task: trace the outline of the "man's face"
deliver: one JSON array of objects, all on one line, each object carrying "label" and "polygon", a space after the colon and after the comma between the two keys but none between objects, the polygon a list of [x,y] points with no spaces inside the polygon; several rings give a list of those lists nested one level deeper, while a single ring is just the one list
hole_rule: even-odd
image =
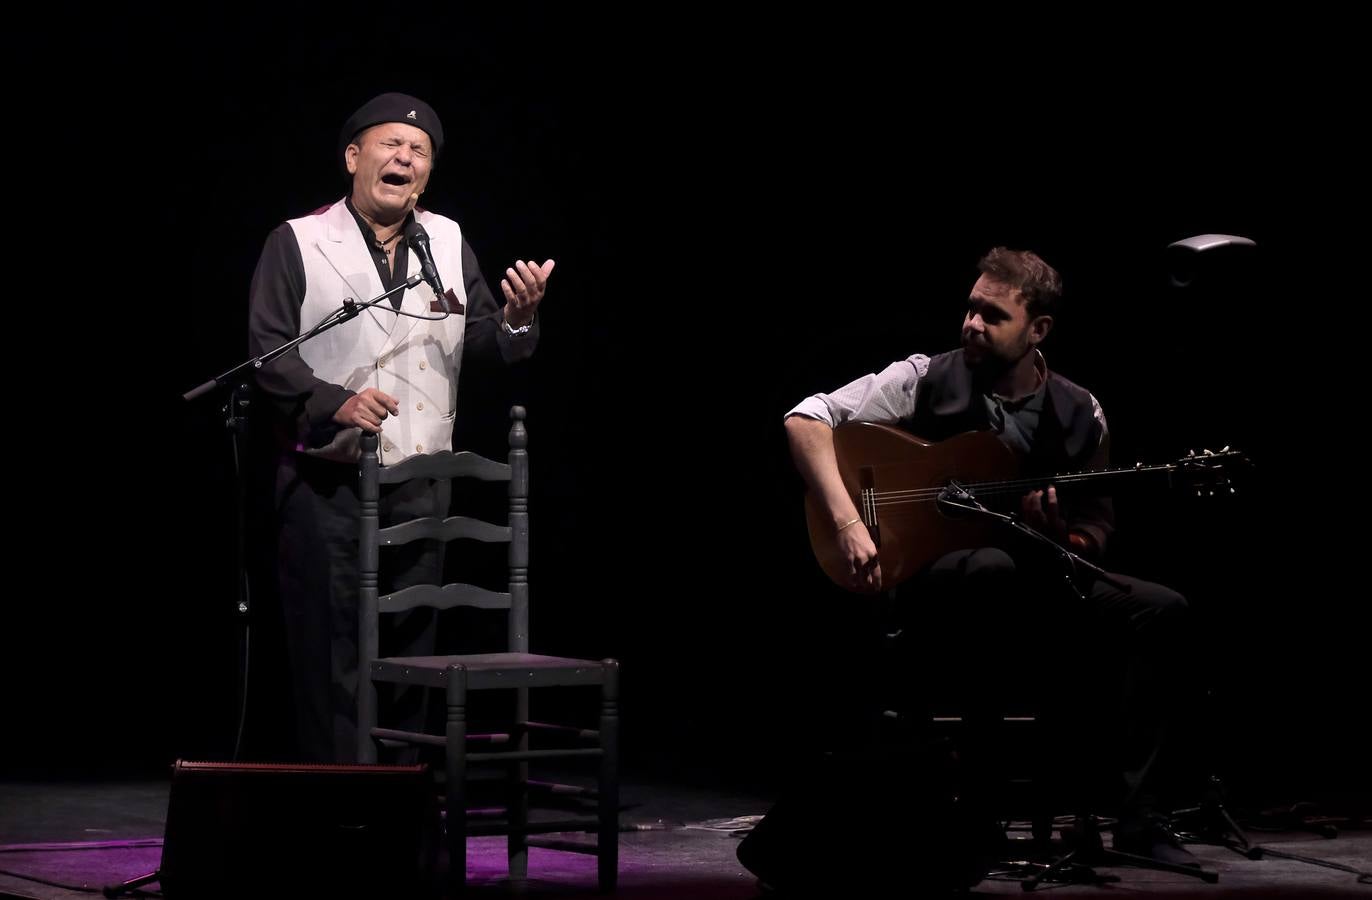
[{"label": "man's face", "polygon": [[1009,369],[1045,337],[1053,321],[1049,316],[1031,317],[1019,290],[982,274],[973,286],[968,301],[968,306],[962,327],[962,343],[967,365],[993,375]]},{"label": "man's face", "polygon": [[370,218],[393,221],[406,213],[413,195],[423,193],[432,168],[432,147],[428,134],[420,128],[402,123],[384,123],[365,130],[345,149],[345,161],[348,171],[353,177],[352,198],[355,206]]}]

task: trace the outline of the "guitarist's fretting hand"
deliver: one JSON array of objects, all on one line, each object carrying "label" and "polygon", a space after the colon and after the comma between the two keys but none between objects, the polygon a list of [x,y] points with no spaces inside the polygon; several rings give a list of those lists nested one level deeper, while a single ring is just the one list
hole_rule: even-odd
[{"label": "guitarist's fretting hand", "polygon": [[1021,513],[1026,523],[1059,543],[1066,541],[1068,531],[1066,523],[1061,517],[1055,486],[1049,485],[1046,490],[1031,491],[1022,498]]},{"label": "guitarist's fretting hand", "polygon": [[879,592],[882,588],[882,579],[877,549],[865,525],[861,521],[840,531],[837,536],[837,543],[840,551],[848,562],[852,584],[855,589],[868,592]]},{"label": "guitarist's fretting hand", "polygon": [[1046,490],[1038,490],[1030,492],[1023,497],[1021,507],[1022,517],[1028,525],[1045,534],[1058,543],[1069,547],[1076,552],[1083,552],[1091,550],[1091,540],[1084,535],[1077,533],[1070,533],[1066,522],[1061,516],[1059,503],[1054,485],[1049,485]]}]

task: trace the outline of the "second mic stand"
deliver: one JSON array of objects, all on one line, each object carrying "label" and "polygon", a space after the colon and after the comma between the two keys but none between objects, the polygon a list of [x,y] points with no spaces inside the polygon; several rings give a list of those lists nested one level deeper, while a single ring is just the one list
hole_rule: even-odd
[{"label": "second mic stand", "polygon": [[981,516],[1009,528],[1019,534],[1026,537],[1057,557],[1063,568],[1063,578],[1069,591],[1084,603],[1086,599],[1075,579],[1083,573],[1087,573],[1127,593],[1131,590],[1129,586],[1115,578],[1099,567],[1058,543],[1048,536],[1022,521],[1018,516],[997,512],[988,508],[977,499],[974,494],[955,481],[951,481],[938,496],[937,503],[940,510],[955,515],[973,514]]},{"label": "second mic stand", "polygon": [[[235,594],[235,619],[240,625],[238,643],[241,655],[237,671],[238,681],[236,698],[239,705],[237,730],[233,758],[238,758],[247,706],[250,605],[246,555],[246,498],[245,477],[241,470],[242,442],[246,429],[248,384],[239,384],[247,375],[318,335],[358,316],[361,312],[407,289],[415,287],[424,279],[417,273],[363,305],[350,298],[346,299],[342,306],[306,332],[266,353],[247,360],[182,395],[186,402],[192,401],[220,387],[235,385],[224,409],[226,427],[232,440],[234,453],[235,497],[238,535],[236,539],[237,587]],[[160,869],[102,889],[104,897],[115,898],[125,895],[147,896],[141,889],[145,885],[160,881]]]},{"label": "second mic stand", "polygon": [[[1253,844],[1224,806],[1222,783],[1217,776],[1212,775],[1198,806],[1173,811],[1170,827],[1183,841],[1224,847],[1250,860],[1273,858],[1293,861],[1337,870],[1356,875],[1358,884],[1372,885],[1372,873],[1352,866],[1315,857],[1294,854],[1264,845]],[[1315,826],[1321,837],[1330,838],[1337,837],[1337,831],[1325,823],[1323,830]]]},{"label": "second mic stand", "polygon": [[[1045,881],[1061,881],[1103,883],[1109,880],[1095,874],[1091,867],[1097,865],[1132,865],[1196,877],[1208,883],[1216,883],[1219,877],[1217,872],[1191,866],[1180,865],[1104,847],[1094,817],[1079,814],[1077,818],[1077,841],[1072,850],[1020,885],[1024,891],[1032,891]],[[1062,566],[1062,577],[1069,591],[1085,606],[1087,599],[1077,582],[1078,577],[1089,575],[1126,592],[1131,591],[1129,586],[1021,520],[1018,516],[997,512],[988,508],[963,486],[953,481],[938,494],[937,503],[940,510],[951,515],[976,515],[1006,527],[1053,555]]]},{"label": "second mic stand", "polygon": [[219,387],[233,385],[228,404],[224,407],[225,425],[231,436],[234,462],[236,519],[236,553],[237,587],[233,617],[238,624],[239,661],[236,682],[236,704],[238,708],[238,722],[232,758],[236,760],[240,752],[247,707],[249,644],[251,604],[247,558],[247,480],[242,471],[245,454],[250,387],[247,375],[311,339],[358,316],[362,311],[419,284],[423,279],[419,273],[363,304],[359,304],[351,298],[345,299],[342,305],[304,333],[268,352],[248,360],[185,393],[182,398],[189,402]]}]

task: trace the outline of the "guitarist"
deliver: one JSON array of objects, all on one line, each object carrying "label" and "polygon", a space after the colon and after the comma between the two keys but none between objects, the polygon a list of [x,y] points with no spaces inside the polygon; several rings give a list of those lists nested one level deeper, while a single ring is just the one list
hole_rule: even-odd
[{"label": "guitarist", "polygon": [[[900,426],[926,440],[937,441],[972,430],[992,430],[1024,459],[1027,476],[1106,467],[1109,436],[1101,407],[1092,394],[1048,369],[1039,347],[1052,329],[1063,289],[1060,275],[1036,254],[997,247],[981,258],[962,324],[961,349],[934,356],[915,354],[833,391],[808,397],[786,415],[785,425],[794,460],[805,483],[828,511],[853,590],[878,593],[884,586],[875,543],[840,478],[832,434],[836,425],[863,421]],[[1021,552],[985,547],[949,553],[911,580],[909,587],[921,596],[921,609],[949,608],[976,627],[968,651],[991,657],[977,660],[977,673],[1014,660],[1008,638],[1020,632],[1012,624],[1034,597],[1051,601],[1038,614],[1067,609],[1076,622],[1104,631],[1095,644],[1109,648],[1123,678],[1122,745],[1118,750],[1123,798],[1115,848],[1186,865],[1198,864],[1154,818],[1158,757],[1179,691],[1174,662],[1190,630],[1185,599],[1167,587],[1124,576],[1111,576],[1128,590],[1088,575],[1076,580],[1088,607],[1073,606],[1052,565],[1027,547]],[[1084,558],[1100,558],[1113,530],[1113,509],[1107,499],[1060,501],[1052,485],[1022,497],[1022,519]],[[991,810],[994,728],[1001,716],[969,708],[962,757],[970,780],[968,799]],[[986,707],[989,697],[979,697],[971,705]],[[972,686],[978,678],[959,679]]]}]

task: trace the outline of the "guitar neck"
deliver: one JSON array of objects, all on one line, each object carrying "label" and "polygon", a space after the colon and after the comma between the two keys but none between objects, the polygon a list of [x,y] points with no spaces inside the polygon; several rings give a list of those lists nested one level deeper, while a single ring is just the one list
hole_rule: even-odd
[{"label": "guitar neck", "polygon": [[1009,481],[997,481],[962,484],[963,488],[980,497],[1004,495],[1021,495],[1029,491],[1043,488],[1050,484],[1061,489],[1101,492],[1108,492],[1118,486],[1126,486],[1134,482],[1158,480],[1166,482],[1169,486],[1178,468],[1175,464],[1160,464],[1072,473],[1017,479]]}]

